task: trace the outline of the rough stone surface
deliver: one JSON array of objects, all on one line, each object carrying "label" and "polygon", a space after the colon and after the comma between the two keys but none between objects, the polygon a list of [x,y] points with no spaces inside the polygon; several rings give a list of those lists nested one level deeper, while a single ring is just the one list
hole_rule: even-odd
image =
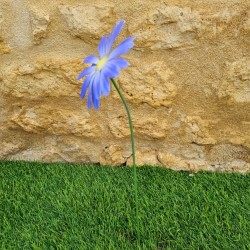
[{"label": "rough stone surface", "polygon": [[217,86],[218,90],[218,93],[219,97],[227,97],[233,102],[250,102],[250,57],[245,57],[241,59],[228,65],[227,64],[228,72],[227,79],[223,80],[221,84]]},{"label": "rough stone surface", "polygon": [[30,99],[34,99],[47,97],[78,96],[79,90],[79,85],[75,78],[75,71],[82,69],[79,60],[55,60],[51,58],[44,58],[40,57],[38,60],[34,60],[32,63],[19,65],[18,66],[14,65],[15,66],[6,67],[2,72],[3,75],[2,80],[3,81],[0,87],[1,91],[6,94],[15,97],[20,97]]},{"label": "rough stone surface", "polygon": [[[124,76],[121,80],[121,87],[126,95],[126,99],[134,103],[138,104],[143,103],[147,103],[152,106],[156,107],[163,106],[169,106],[176,94],[176,87],[172,84],[170,80],[172,73],[170,69],[165,65],[163,61],[158,61],[148,64],[141,64],[140,60],[134,60],[133,65],[124,72]],[[136,84],[130,84],[134,82]]]},{"label": "rough stone surface", "polygon": [[112,6],[101,6],[103,5],[95,6],[91,6],[85,5],[77,6],[59,5],[59,9],[61,13],[66,20],[68,29],[71,35],[82,39],[86,42],[92,43],[90,39],[97,39],[101,37],[104,32],[108,32],[108,28],[110,28],[109,22],[112,16],[112,10],[113,10]]},{"label": "rough stone surface", "polygon": [[[89,113],[77,112],[66,107],[57,108],[46,105],[39,105],[41,104],[30,107],[26,106],[20,106],[16,107],[10,121],[10,127],[16,129],[18,128],[30,133],[39,134],[43,134],[48,133],[52,135],[66,135],[71,134],[77,136],[85,136],[89,138],[97,138],[100,133],[100,129],[98,124],[90,124],[92,123]],[[48,118],[48,113],[50,115]],[[81,118],[79,121],[79,116]]]},{"label": "rough stone surface", "polygon": [[164,49],[177,48],[185,46],[192,46],[196,40],[198,35],[198,31],[201,26],[201,20],[198,11],[192,10],[191,8],[187,7],[182,8],[177,6],[166,6],[164,3],[163,5],[149,13],[138,23],[134,23],[135,26],[131,26],[131,33],[134,34],[135,33],[138,37],[138,46],[143,48],[156,49]]},{"label": "rough stone surface", "polygon": [[105,34],[109,34],[116,20],[125,19],[126,24],[115,44],[119,44],[125,36],[136,35],[135,48],[125,56],[131,65],[116,79],[130,106],[134,127],[137,165],[158,165],[174,169],[195,172],[200,170],[250,172],[250,2],[239,0],[188,1],[184,0],[156,1],[130,1],[115,0],[111,2],[98,0],[92,2],[75,0],[52,1],[22,0],[0,0],[0,159],[21,160],[34,160],[50,162],[77,162],[119,166],[132,166],[132,160],[129,127],[126,112],[116,91],[112,88],[110,96],[102,97],[100,111],[88,110],[86,106],[86,100],[81,101],[79,97],[82,82],[76,80],[78,74],[86,65],[82,65],[83,58],[90,54],[96,54],[98,41]]},{"label": "rough stone surface", "polygon": [[36,9],[32,9],[31,12],[31,20],[33,35],[33,43],[35,44],[39,44],[41,43],[43,38],[46,38],[48,32],[47,31],[48,26],[50,22],[50,20],[49,15],[44,14],[46,13],[41,12]]},{"label": "rough stone surface", "polygon": [[122,149],[119,145],[112,145],[108,147],[103,148],[105,149],[101,152],[100,159],[100,164],[103,165],[108,165],[119,166],[125,163],[126,163],[126,158],[123,156]]},{"label": "rough stone surface", "polygon": [[10,49],[6,44],[4,40],[4,38],[2,32],[2,28],[4,21],[3,15],[1,9],[0,10],[0,56],[1,54],[5,54],[11,51],[10,50]]}]

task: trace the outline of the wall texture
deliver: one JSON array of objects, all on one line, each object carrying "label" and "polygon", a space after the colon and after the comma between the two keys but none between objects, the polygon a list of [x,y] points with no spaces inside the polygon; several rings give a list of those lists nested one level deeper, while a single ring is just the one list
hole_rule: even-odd
[{"label": "wall texture", "polygon": [[136,0],[92,0],[53,0],[0,0],[0,159],[8,159],[69,162],[88,162],[117,165],[131,164],[130,138],[125,109],[113,88],[110,97],[102,98],[100,111],[88,110],[86,106],[86,100],[80,101],[79,97],[81,82],[76,80],[78,73],[86,66],[82,64],[82,59],[88,55],[97,52],[97,44],[103,34],[108,34],[117,20],[126,19],[126,25],[118,42],[127,36],[136,35],[135,48],[125,56],[132,65],[119,76],[118,82],[131,107],[135,130],[138,165],[143,164],[162,165],[175,169],[250,172],[250,0],[170,0],[166,1]]}]

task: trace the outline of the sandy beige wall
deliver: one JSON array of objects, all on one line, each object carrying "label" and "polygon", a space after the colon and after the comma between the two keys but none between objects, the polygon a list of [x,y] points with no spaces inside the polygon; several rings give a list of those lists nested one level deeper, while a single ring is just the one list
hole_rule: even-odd
[{"label": "sandy beige wall", "polygon": [[32,0],[0,0],[0,159],[37,160],[41,161],[84,162],[118,165],[131,163],[129,130],[124,108],[114,89],[109,97],[101,98],[101,107],[99,111],[86,109],[86,100],[80,101],[79,96],[81,82],[75,79],[84,66],[81,59],[90,54],[97,53],[97,44],[102,34],[108,34],[116,21],[125,18],[126,24],[119,41],[126,36],[136,35],[135,48],[126,55],[131,65],[128,69],[123,71],[119,77],[118,82],[131,107],[135,130],[137,155],[138,164],[164,165],[176,169],[187,169],[194,171],[203,169],[249,171],[250,165],[250,2],[237,0],[172,0],[168,1],[132,0],[101,1],[73,0],[44,1]]}]

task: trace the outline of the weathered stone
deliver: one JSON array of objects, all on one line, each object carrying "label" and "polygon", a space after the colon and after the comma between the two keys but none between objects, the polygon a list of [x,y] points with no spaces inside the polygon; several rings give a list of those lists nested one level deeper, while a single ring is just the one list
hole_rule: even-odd
[{"label": "weathered stone", "polygon": [[3,36],[2,31],[3,19],[4,21],[3,16],[0,8],[0,55],[3,54],[9,53],[10,51],[10,49],[5,42]]},{"label": "weathered stone", "polygon": [[23,149],[25,149],[27,146],[23,140],[22,142],[20,141],[13,142],[7,141],[3,141],[1,142],[0,157],[2,159],[4,159],[8,156],[15,154]]},{"label": "weathered stone", "polygon": [[203,170],[212,170],[211,166],[207,164],[207,162],[203,160],[195,159],[184,159],[171,153],[167,152],[162,152],[160,151],[157,156],[160,163],[165,166],[171,169],[178,170],[183,170],[193,172],[197,172]]},{"label": "weathered stone", "polygon": [[[135,117],[133,120],[134,134],[138,137],[148,139],[158,139],[165,138],[167,132],[169,128],[168,127],[167,120],[161,120],[161,123],[157,117],[137,117],[135,113]],[[130,136],[130,132],[128,120],[127,116],[118,116],[109,121],[109,127],[111,132],[115,137],[120,138],[128,137]]]},{"label": "weathered stone", "polygon": [[119,166],[124,164],[125,163],[127,159],[123,156],[123,152],[121,147],[117,145],[106,146],[105,148],[102,152],[100,156],[100,164],[103,165]]},{"label": "weathered stone", "polygon": [[250,102],[250,58],[245,57],[237,61],[227,65],[228,74],[227,78],[222,80],[221,84],[214,86],[217,88],[219,97],[229,97],[229,100],[233,102],[240,102],[238,103]]},{"label": "weathered stone", "polygon": [[149,14],[138,23],[130,24],[130,34],[136,34],[138,39],[137,40],[138,47],[142,48],[146,48],[154,50],[163,49],[177,48],[185,46],[193,46],[193,45],[197,38],[197,33],[201,25],[201,21],[199,13],[196,11],[186,7],[182,8],[177,6],[169,6],[163,5],[158,8]]},{"label": "weathered stone", "polygon": [[211,164],[216,165],[224,164],[228,162],[230,162],[234,160],[241,160],[247,163],[250,163],[250,150],[246,150],[248,149],[241,147],[243,146],[239,146],[228,144],[223,144],[221,145],[215,145],[207,151],[206,157],[210,163]]},{"label": "weathered stone", "polygon": [[88,6],[85,5],[81,6],[76,6],[60,5],[59,8],[60,11],[65,18],[67,23],[70,34],[74,36],[82,39],[86,42],[94,42],[89,39],[99,39],[104,33],[109,32],[112,25],[110,25],[110,18],[114,23],[113,14],[113,6],[94,6],[96,5]]},{"label": "weathered stone", "polygon": [[232,161],[222,164],[218,164],[214,165],[214,167],[213,171],[220,172],[232,172],[249,173],[250,171],[250,164],[245,162],[246,161],[238,160],[232,160]]},{"label": "weathered stone", "polygon": [[47,97],[74,96],[79,96],[80,88],[80,84],[76,80],[76,72],[81,70],[82,66],[80,60],[52,60],[49,58],[40,58],[35,62],[31,64],[25,64],[25,65],[5,67],[3,70],[3,82],[0,87],[0,91],[1,91],[7,95],[10,95],[16,97],[21,97],[29,99],[34,99]]},{"label": "weathered stone", "polygon": [[171,82],[171,75],[173,74],[163,61],[159,61],[153,62],[149,64],[142,64],[139,60],[135,60],[131,61],[132,65],[123,73],[123,77],[119,80],[121,84],[120,84],[126,96],[126,99],[133,103],[137,104],[146,103],[154,107],[165,106],[169,106],[175,96],[177,91],[175,86]]},{"label": "weathered stone", "polygon": [[202,170],[202,171],[225,172],[236,172],[249,173],[250,171],[250,165],[249,163],[242,160],[233,160],[222,163],[212,164],[210,162],[203,159],[184,159],[175,155],[171,153],[165,152],[159,152],[158,155],[158,159],[162,165],[163,165],[171,169],[177,170],[181,170],[193,172],[195,173]]},{"label": "weathered stone", "polygon": [[2,41],[0,41],[0,55],[3,54],[9,53],[10,52],[10,48]]},{"label": "weathered stone", "polygon": [[[68,136],[66,137],[62,137],[56,138],[55,143],[56,141],[57,149],[58,153],[63,161],[68,162],[77,162],[82,163],[82,162],[91,164],[92,163],[99,163],[99,157],[102,150],[102,144],[95,141],[91,137],[89,141],[80,137],[76,138],[73,136]],[[48,154],[44,160],[47,160],[50,155]],[[51,161],[56,161],[52,159]],[[47,143],[50,144],[52,143]]]},{"label": "weathered stone", "polygon": [[199,36],[202,40],[207,39],[235,38],[241,36],[242,29],[247,31],[248,23],[248,15],[246,10],[244,9],[241,11],[235,8],[226,7],[222,9],[224,10],[219,10],[215,12],[204,12],[202,19],[202,28],[199,32]]},{"label": "weathered stone", "polygon": [[212,121],[204,120],[202,119],[198,116],[187,116],[184,123],[183,124],[183,128],[186,134],[187,140],[192,143],[203,144],[215,144],[216,142],[216,140],[212,137],[210,135],[208,129],[207,129]]},{"label": "weathered stone", "polygon": [[49,15],[44,13],[40,10],[39,11],[36,9],[32,9],[31,12],[31,22],[33,34],[33,43],[36,44],[36,45],[41,43],[43,38],[46,38],[48,32],[47,31],[48,26],[50,22],[50,20]]},{"label": "weathered stone", "polygon": [[29,4],[31,4],[24,0],[8,0],[10,1],[6,1],[7,6],[6,7],[6,15],[4,16],[8,15],[8,20],[5,21],[9,24],[7,24],[6,27],[8,30],[9,35],[8,36],[8,43],[13,50],[17,50],[20,51],[31,48],[33,44],[32,30],[31,23],[31,18]]},{"label": "weathered stone", "polygon": [[[157,158],[157,156],[156,152],[152,150],[147,150],[149,151],[136,151],[136,166],[144,166],[148,165],[153,166],[159,166],[161,165]],[[133,160],[131,155],[127,161],[126,165],[129,166],[133,166]]]},{"label": "weathered stone", "polygon": [[76,136],[93,137],[91,138],[100,136],[100,129],[98,124],[92,123],[89,113],[85,112],[85,113],[64,107],[52,107],[45,104],[43,106],[42,104],[29,107],[29,106],[18,106],[15,111],[11,118],[11,127],[15,129],[20,128],[27,132],[38,134],[46,134],[48,133],[54,135],[65,135],[72,134]]},{"label": "weathered stone", "polygon": [[250,10],[248,10],[245,16],[244,24],[243,25],[243,29],[245,30],[249,37],[250,33]]}]

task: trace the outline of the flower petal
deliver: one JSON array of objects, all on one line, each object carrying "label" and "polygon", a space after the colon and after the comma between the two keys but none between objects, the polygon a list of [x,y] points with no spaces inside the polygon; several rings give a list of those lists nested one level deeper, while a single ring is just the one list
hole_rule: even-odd
[{"label": "flower petal", "polygon": [[107,77],[110,78],[114,78],[118,76],[119,74],[119,68],[116,66],[117,65],[111,62],[109,60],[102,69],[103,74]]},{"label": "flower petal", "polygon": [[86,79],[84,81],[82,85],[82,87],[80,97],[82,100],[84,98],[88,87],[91,81],[91,78],[94,76],[92,75],[88,75]]},{"label": "flower petal", "polygon": [[93,72],[92,74],[87,76],[82,85],[82,87],[80,97],[82,99],[85,97],[86,93],[87,90],[90,85],[92,85],[93,79],[95,74]]},{"label": "flower petal", "polygon": [[95,109],[98,109],[100,105],[101,91],[100,73],[101,72],[96,72],[94,82],[93,80],[92,89],[92,99],[94,106]]},{"label": "flower petal", "polygon": [[78,80],[79,80],[87,75],[88,75],[94,72],[96,66],[91,66],[89,67],[84,69],[79,75],[77,79]]},{"label": "flower petal", "polygon": [[86,63],[93,64],[97,64],[99,60],[95,55],[90,55],[86,57],[83,62]]},{"label": "flower petal", "polygon": [[132,37],[130,37],[126,39],[115,48],[111,53],[109,57],[110,60],[123,54],[127,52],[132,48],[134,44],[133,41],[136,37],[134,36]]},{"label": "flower petal", "polygon": [[121,22],[117,22],[112,31],[110,35],[107,40],[107,49],[106,47],[107,51],[106,49],[107,54],[109,53],[115,40],[121,31],[125,23],[125,21],[123,20],[119,21]]},{"label": "flower petal", "polygon": [[108,96],[110,92],[110,83],[108,78],[104,75],[102,71],[101,72],[101,77],[100,75],[101,85],[101,92],[104,96]]},{"label": "flower petal", "polygon": [[105,34],[100,41],[99,45],[98,46],[98,51],[101,58],[103,58],[106,54],[107,37]]},{"label": "flower petal", "polygon": [[93,82],[95,78],[95,74],[94,74],[92,79],[91,80],[88,93],[88,99],[87,103],[88,109],[90,109],[92,105],[93,100],[92,93],[92,88]]},{"label": "flower petal", "polygon": [[92,90],[93,100],[100,99],[101,95],[101,91],[100,76],[100,72],[96,72],[94,80],[93,79]]},{"label": "flower petal", "polygon": [[109,62],[116,65],[116,67],[120,68],[118,69],[120,70],[128,67],[129,65],[129,64],[126,59],[122,58],[115,58],[109,61]]},{"label": "flower petal", "polygon": [[97,110],[99,109],[100,105],[100,98],[96,99],[93,99],[94,108]]}]

